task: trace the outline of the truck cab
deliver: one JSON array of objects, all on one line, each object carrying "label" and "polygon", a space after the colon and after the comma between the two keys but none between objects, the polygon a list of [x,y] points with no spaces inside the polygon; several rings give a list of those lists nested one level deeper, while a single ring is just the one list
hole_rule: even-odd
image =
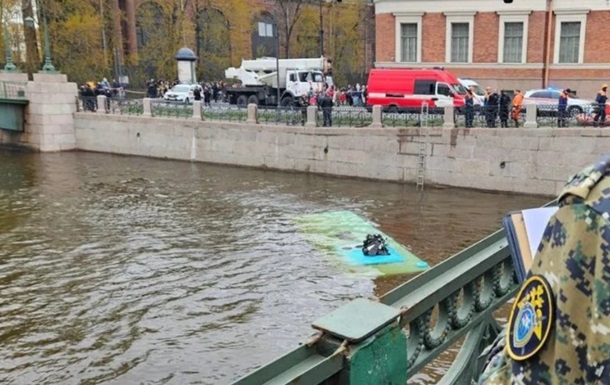
[{"label": "truck cab", "polygon": [[314,93],[324,91],[325,79],[324,74],[320,71],[311,71],[289,70],[287,74],[288,78],[287,85],[287,91],[296,99],[297,99],[304,95],[308,97],[310,91]]}]

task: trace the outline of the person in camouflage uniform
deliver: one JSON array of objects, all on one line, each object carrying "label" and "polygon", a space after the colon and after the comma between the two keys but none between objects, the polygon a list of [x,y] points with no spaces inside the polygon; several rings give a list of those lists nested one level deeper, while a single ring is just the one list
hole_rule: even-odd
[{"label": "person in camouflage uniform", "polygon": [[478,385],[565,385],[610,385],[610,156],[606,156],[573,177],[564,188],[558,198],[559,209],[549,222],[527,278],[540,275],[548,283],[554,304],[550,317],[550,331],[546,339],[541,338],[539,350],[529,357],[516,359],[510,355],[516,340],[510,338],[511,328],[505,328],[497,339],[483,354],[488,357],[484,371],[478,381]]}]

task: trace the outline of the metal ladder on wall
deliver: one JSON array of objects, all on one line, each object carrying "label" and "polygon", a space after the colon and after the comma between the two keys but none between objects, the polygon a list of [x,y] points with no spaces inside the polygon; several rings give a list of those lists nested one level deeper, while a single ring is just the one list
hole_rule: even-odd
[{"label": "metal ladder on wall", "polygon": [[418,157],[417,184],[417,190],[423,190],[424,188],[426,168],[426,163],[428,148],[428,129],[429,111],[429,107],[427,103],[423,103],[421,108],[420,119],[420,132],[419,136],[420,140],[420,145]]}]

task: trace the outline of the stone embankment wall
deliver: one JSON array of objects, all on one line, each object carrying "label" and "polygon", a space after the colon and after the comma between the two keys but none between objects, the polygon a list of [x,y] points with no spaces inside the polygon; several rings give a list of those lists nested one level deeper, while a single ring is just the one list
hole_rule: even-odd
[{"label": "stone embankment wall", "polygon": [[[424,139],[418,128],[329,128],[272,126],[256,124],[212,122],[195,119],[174,119],[83,113],[74,113],[77,149],[101,152],[286,170],[414,183],[417,176],[420,141]],[[488,190],[546,195],[556,195],[569,176],[604,153],[610,152],[610,129],[581,128],[577,129],[540,128],[534,129],[462,129],[428,128],[426,183]]]},{"label": "stone embankment wall", "polygon": [[77,84],[69,82],[66,75],[54,73],[33,73],[33,81],[29,81],[26,73],[0,73],[0,81],[23,83],[28,102],[24,112],[24,118],[26,127],[24,132],[15,132],[0,130],[0,144],[24,146],[38,151],[49,152],[71,150],[75,149],[75,141],[73,121],[73,114],[76,110],[76,98],[78,94]]}]

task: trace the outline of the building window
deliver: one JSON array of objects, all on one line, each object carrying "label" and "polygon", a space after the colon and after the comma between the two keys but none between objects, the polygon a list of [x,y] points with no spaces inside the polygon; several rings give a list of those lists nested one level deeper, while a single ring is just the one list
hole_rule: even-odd
[{"label": "building window", "polygon": [[523,55],[523,48],[524,26],[523,22],[508,22],[504,24],[504,36],[503,59],[503,63],[521,63]]},{"label": "building window", "polygon": [[588,10],[569,9],[571,10],[559,10],[555,11],[556,16],[555,27],[554,64],[579,64],[584,62],[584,52],[586,25]]},{"label": "building window", "polygon": [[581,22],[562,22],[560,26],[560,34],[559,63],[579,63],[579,50]]},{"label": "building window", "polygon": [[469,23],[451,23],[451,62],[463,63],[468,62],[469,52]]},{"label": "building window", "polygon": [[499,11],[500,30],[498,44],[498,63],[527,63],[527,46],[529,23],[529,17],[531,11],[508,10],[510,11]]},{"label": "building window", "polygon": [[401,24],[401,62],[417,62],[418,42],[418,24],[414,23],[409,23],[407,24]]},{"label": "building window", "polygon": [[474,16],[476,12],[467,12],[462,11],[458,12],[445,12],[446,20],[446,31],[445,52],[446,54],[445,61],[449,63],[472,63],[473,59],[473,50]]},{"label": "building window", "polygon": [[258,33],[259,37],[274,37],[273,24],[264,22],[258,22]]},{"label": "building window", "polygon": [[394,13],[395,19],[395,39],[396,49],[395,62],[405,62],[416,63],[421,62],[422,32],[422,19],[423,13],[400,12]]},{"label": "building window", "polygon": [[275,20],[271,14],[263,13],[265,12],[255,15],[252,21],[251,36],[252,57],[257,58],[273,56],[277,57],[279,55],[278,50],[278,46],[276,37],[277,29],[277,25]]}]

